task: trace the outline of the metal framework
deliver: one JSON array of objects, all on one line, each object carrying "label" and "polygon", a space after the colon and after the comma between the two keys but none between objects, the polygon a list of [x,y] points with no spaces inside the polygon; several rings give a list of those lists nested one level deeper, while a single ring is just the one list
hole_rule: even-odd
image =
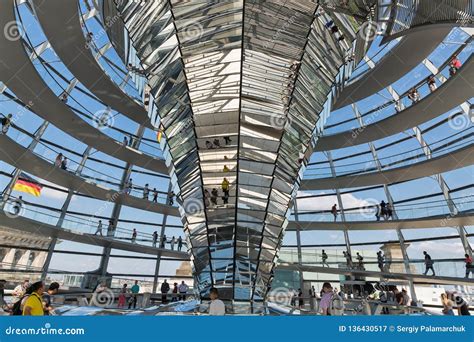
[{"label": "metal framework", "polygon": [[[154,171],[170,169],[169,191],[176,194],[193,268],[196,292],[203,298],[207,297],[211,287],[219,287],[221,298],[234,302],[249,302],[256,306],[265,299],[272,281],[289,216],[292,212],[298,222],[300,214],[295,200],[309,159],[312,154],[330,111],[331,103],[351,74],[357,45],[357,33],[362,24],[374,16],[374,1],[352,1],[347,7],[338,1],[317,2],[309,0],[290,2],[248,0],[222,1],[193,1],[165,0],[144,2],[108,0],[102,2],[102,9],[119,15],[119,23],[106,28],[112,41],[99,48],[93,57],[97,63],[114,46],[125,64],[138,71],[135,75],[128,71],[118,88],[123,91],[129,80],[133,80],[140,95],[153,102],[145,108],[153,124],[160,127],[164,159],[146,158],[135,164],[146,167],[148,161],[154,161]],[[441,23],[473,22],[466,14],[471,7],[462,1],[452,1],[453,6],[464,5],[455,12],[435,12],[435,17],[423,15],[430,8],[425,1],[400,1],[396,2],[379,1],[379,18],[384,8],[385,35],[391,39],[413,28],[424,26],[435,19]],[[140,156],[139,145],[146,129],[143,123],[134,135],[136,152],[130,154],[120,145],[126,165],[120,183],[122,191],[133,169],[132,156]],[[41,55],[52,48],[47,40],[32,48],[28,39],[20,41],[31,61],[43,62]],[[437,174],[436,178],[451,216],[459,212],[443,175]],[[345,249],[351,253],[346,214],[340,188],[335,190],[343,226]],[[397,232],[412,296],[416,300],[404,235],[398,227]],[[432,159],[434,151],[425,140],[420,127],[414,127],[413,132],[427,159]],[[106,276],[112,248],[105,246],[96,275]],[[62,228],[74,191],[69,189],[55,227]],[[87,5],[87,14],[79,11],[82,22],[104,19],[97,10]],[[373,141],[368,146],[377,173],[384,169]],[[57,241],[53,237],[42,272],[42,279],[47,275]],[[459,225],[458,233],[466,253],[472,254],[465,226]],[[157,290],[162,254],[157,251],[152,291]],[[298,264],[303,265],[301,229],[296,225]],[[46,120],[35,134],[29,149],[34,149],[49,124]],[[71,95],[80,83],[75,77],[67,81],[63,94]],[[2,198],[7,200],[20,172],[16,168]],[[332,152],[325,150],[332,178],[338,176]],[[75,174],[81,174],[93,146],[87,146]],[[110,218],[115,225],[119,220],[123,203],[116,202]],[[366,127],[358,107],[353,103],[352,110],[360,128]],[[439,70],[426,58],[422,63],[435,75]],[[388,185],[384,184],[383,189],[388,202],[395,205]],[[160,242],[164,236],[168,218],[166,213],[161,223]],[[474,115],[467,101],[460,106],[465,115]],[[396,102],[401,96],[390,86],[387,90]],[[404,23],[400,18],[407,10],[411,16]],[[305,283],[300,266],[301,289]],[[368,67],[375,68],[375,64],[368,59]],[[111,107],[106,106],[106,114],[110,114]],[[114,228],[108,234],[114,236]]]},{"label": "metal framework", "polygon": [[[121,2],[118,7],[131,40],[146,72],[167,141],[166,152],[171,157],[176,177],[174,188],[182,203],[182,217],[193,261],[197,287],[202,296],[206,296],[211,286],[219,287],[222,298],[240,301],[260,301],[265,298],[290,209],[311,143],[314,129],[326,102],[333,80],[351,51],[351,41],[358,26],[356,21],[343,21],[341,15],[328,13],[311,1],[281,4],[247,1],[183,3],[178,1],[164,1],[151,3]],[[341,32],[335,35],[327,26],[330,21],[340,24]]]}]

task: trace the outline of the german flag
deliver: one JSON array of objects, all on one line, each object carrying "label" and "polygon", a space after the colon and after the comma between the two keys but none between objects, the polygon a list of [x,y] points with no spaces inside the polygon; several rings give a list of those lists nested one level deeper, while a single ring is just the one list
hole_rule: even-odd
[{"label": "german flag", "polygon": [[15,184],[13,190],[24,192],[30,194],[34,196],[39,197],[42,189],[42,186],[35,180],[29,176],[22,172],[21,172],[18,179]]}]

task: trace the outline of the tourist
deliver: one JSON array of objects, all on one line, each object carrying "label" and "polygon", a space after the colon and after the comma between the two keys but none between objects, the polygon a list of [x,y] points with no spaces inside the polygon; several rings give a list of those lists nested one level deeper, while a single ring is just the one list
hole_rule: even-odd
[{"label": "tourist", "polygon": [[465,254],[465,261],[464,259],[466,271],[465,276],[465,278],[469,278],[469,276],[472,272],[473,274],[473,267],[472,262],[473,262],[472,258],[469,254]]},{"label": "tourist", "polygon": [[393,288],[393,292],[395,297],[395,301],[397,304],[398,305],[405,305],[403,304],[404,302],[403,293],[399,291],[397,287],[396,286]]},{"label": "tourist", "polygon": [[455,300],[457,307],[459,316],[470,316],[469,305],[467,301],[462,297],[460,295],[456,294]]},{"label": "tourist", "polygon": [[108,290],[108,288],[107,284],[105,280],[104,280],[100,282],[99,281],[96,287],[93,291],[94,293],[98,294]]},{"label": "tourist", "polygon": [[206,148],[210,149],[213,149],[213,144],[209,141],[208,140],[205,142]]},{"label": "tourist", "polygon": [[57,167],[61,167],[63,155],[62,153],[59,153],[56,158],[55,161],[55,166]]},{"label": "tourist", "polygon": [[64,157],[62,160],[61,165],[61,169],[63,170],[67,170],[67,166],[68,162],[67,157]]},{"label": "tourist", "polygon": [[229,191],[225,192],[223,198],[222,196],[223,202],[223,204],[228,204],[229,196],[229,192],[227,192]]},{"label": "tourist", "polygon": [[435,75],[432,75],[428,77],[427,83],[430,90],[430,92],[434,92],[437,89],[436,80],[434,76]]},{"label": "tourist", "polygon": [[176,241],[175,236],[172,236],[172,239],[170,241],[170,246],[171,250],[174,250],[174,248]]},{"label": "tourist", "polygon": [[290,304],[290,306],[294,307],[295,305],[296,307],[297,293],[295,290],[291,289],[289,290],[291,291],[289,291],[291,295]]},{"label": "tourist", "polygon": [[322,250],[322,264],[323,268],[326,264],[327,267],[330,267],[328,263],[327,262],[328,256],[325,251],[326,250]]},{"label": "tourist", "polygon": [[183,281],[182,281],[178,288],[179,293],[180,295],[180,299],[184,301],[185,299],[186,301],[186,297],[188,289],[188,285]]},{"label": "tourist", "polygon": [[380,212],[382,216],[384,219],[385,221],[387,216],[386,204],[384,200],[382,200],[380,204],[380,210],[381,208]]},{"label": "tourist", "polygon": [[12,302],[14,303],[21,299],[23,297],[30,285],[29,279],[25,279],[23,282],[15,287],[12,293]]},{"label": "tourist", "polygon": [[127,284],[123,284],[123,286],[120,290],[118,300],[118,308],[126,307],[125,306],[126,302],[126,298],[128,291]]},{"label": "tourist", "polygon": [[358,261],[358,267],[360,270],[364,270],[365,268],[364,269],[363,258],[364,260],[363,256],[360,255],[358,251],[356,254],[356,258]]},{"label": "tourist", "polygon": [[92,42],[93,38],[93,34],[92,32],[88,32],[86,36],[86,48],[90,48],[90,43]]},{"label": "tourist", "polygon": [[2,118],[1,121],[2,127],[1,134],[7,134],[8,131],[12,121],[12,114],[8,114],[7,116]]},{"label": "tourist", "polygon": [[178,243],[177,250],[180,251],[182,250],[183,242],[182,238],[180,235],[177,240],[177,245]]},{"label": "tourist", "polygon": [[412,105],[420,100],[420,96],[418,90],[417,91],[416,87],[414,87],[410,89],[408,93],[408,98],[412,101]]},{"label": "tourist", "polygon": [[123,141],[123,146],[125,146],[123,147],[128,146],[128,140],[126,136],[124,136]]},{"label": "tourist", "polygon": [[114,234],[114,222],[113,220],[109,220],[109,224],[107,230],[107,236],[113,236]]},{"label": "tourist", "polygon": [[381,212],[380,205],[377,204],[376,206],[375,215],[377,221],[380,221]]},{"label": "tourist", "polygon": [[424,256],[425,270],[424,275],[427,275],[429,269],[430,270],[432,271],[432,275],[435,276],[435,272],[433,266],[433,261],[430,255],[425,251],[423,251]]},{"label": "tourist", "polygon": [[320,295],[321,297],[320,306],[320,310],[322,315],[331,315],[330,310],[330,306],[332,301],[333,293],[334,295],[333,289],[330,283],[326,282],[323,285]]},{"label": "tourist", "polygon": [[381,251],[378,251],[377,254],[377,258],[378,266],[380,270],[380,272],[384,272],[384,258],[385,258]]},{"label": "tourist", "polygon": [[337,205],[335,204],[334,204],[331,209],[331,213],[333,214],[334,218],[334,222],[336,222],[338,213],[337,209]]},{"label": "tourist", "polygon": [[125,193],[128,195],[130,195],[131,192],[133,187],[133,181],[131,178],[126,182],[125,189]]},{"label": "tourist", "polygon": [[49,286],[47,291],[42,296],[43,303],[44,315],[50,315],[52,314],[54,310],[52,306],[51,305],[51,296],[52,296],[56,295],[59,291],[59,287],[60,287],[59,283],[55,282],[52,282]]},{"label": "tourist", "polygon": [[228,172],[231,170],[226,166],[228,165],[224,165],[223,170],[223,172]]},{"label": "tourist", "polygon": [[410,305],[410,296],[408,294],[406,289],[402,289],[403,303],[403,305]]},{"label": "tourist", "polygon": [[226,146],[227,145],[229,145],[232,141],[230,137],[229,136],[225,136],[223,137],[225,141]]},{"label": "tourist", "polygon": [[24,302],[22,312],[22,316],[43,316],[44,312],[42,296],[44,291],[44,283],[41,281],[39,281],[34,283],[30,286],[25,294],[25,295],[29,295]]},{"label": "tourist", "polygon": [[175,282],[173,285],[172,295],[171,302],[175,302],[178,301],[178,283]]},{"label": "tourist", "polygon": [[156,247],[157,239],[158,239],[158,235],[157,231],[154,231],[152,235],[153,240],[152,242],[152,246],[155,247]]},{"label": "tourist", "polygon": [[95,233],[94,234],[94,235],[101,234],[99,235],[103,236],[102,231],[102,226],[103,228],[102,222],[103,221],[99,220],[97,228]]},{"label": "tourist", "polygon": [[317,298],[316,291],[314,286],[311,286],[310,290],[309,291],[310,298],[309,301],[310,305],[310,309],[313,313],[316,309],[317,305],[316,298]]},{"label": "tourist", "polygon": [[171,207],[174,203],[174,197],[175,195],[173,191],[170,191],[168,194],[168,203]]},{"label": "tourist", "polygon": [[135,282],[133,286],[132,286],[130,290],[131,294],[131,297],[129,301],[129,305],[128,308],[130,309],[132,305],[135,310],[137,304],[137,300],[138,294],[140,290],[140,286],[138,284],[138,280],[135,280]]},{"label": "tourist", "polygon": [[388,300],[388,295],[385,287],[382,287],[378,295],[380,304],[381,303],[385,305],[383,305],[382,309],[381,314],[388,314],[389,312],[388,308],[385,304],[387,304]]},{"label": "tourist", "polygon": [[298,305],[301,310],[304,306],[304,302],[303,293],[300,287],[298,290]]},{"label": "tourist", "polygon": [[211,288],[210,291],[210,297],[211,301],[209,307],[209,315],[218,316],[225,315],[225,304],[219,298],[218,288]]},{"label": "tourist", "polygon": [[152,201],[155,203],[157,203],[158,193],[158,192],[155,187],[153,190],[153,197]]},{"label": "tourist", "polygon": [[223,198],[224,204],[228,204],[229,192],[229,180],[228,182],[227,178],[224,178],[221,185],[224,194]]},{"label": "tourist", "polygon": [[204,189],[204,202],[206,207],[208,207],[210,204],[209,199],[211,195],[210,194],[208,190],[206,189]]},{"label": "tourist", "polygon": [[460,68],[462,64],[460,60],[457,57],[457,55],[454,55],[450,63],[450,67],[449,70],[450,76],[454,76]]},{"label": "tourist", "polygon": [[393,209],[391,204],[389,203],[387,203],[386,210],[386,217],[387,221],[389,219],[393,219]]},{"label": "tourist", "polygon": [[161,286],[162,300],[162,304],[166,304],[168,300],[167,299],[167,293],[168,293],[170,289],[170,285],[168,284],[166,279],[165,279]]},{"label": "tourist", "polygon": [[66,103],[68,102],[68,98],[69,94],[67,92],[63,92],[59,97],[59,98],[62,102]]},{"label": "tourist", "polygon": [[451,299],[450,300],[448,296],[446,293],[442,293],[441,296],[441,301],[443,306],[442,313],[445,315],[454,315],[453,307],[454,305]]},{"label": "tourist", "polygon": [[348,268],[352,268],[352,258],[349,252],[343,251],[343,256],[344,256],[346,260],[346,264]]},{"label": "tourist", "polygon": [[214,146],[218,148],[222,147],[220,145],[220,143],[219,139],[214,139],[213,142]]},{"label": "tourist", "polygon": [[211,192],[211,202],[215,205],[217,205],[218,190],[215,188],[213,188]]},{"label": "tourist", "polygon": [[137,232],[135,228],[133,228],[131,239],[131,243],[135,243],[136,242]]},{"label": "tourist", "polygon": [[149,198],[149,184],[147,183],[143,189],[143,199],[144,199],[148,200]]},{"label": "tourist", "polygon": [[165,244],[167,243],[167,239],[166,235],[163,235],[163,236],[160,242],[160,248],[165,248]]},{"label": "tourist", "polygon": [[399,98],[396,102],[395,100],[394,108],[396,112],[400,112],[402,109],[403,111],[402,102]]},{"label": "tourist", "polygon": [[0,281],[0,308],[2,308],[6,305],[5,298],[5,288],[6,280],[2,279]]}]

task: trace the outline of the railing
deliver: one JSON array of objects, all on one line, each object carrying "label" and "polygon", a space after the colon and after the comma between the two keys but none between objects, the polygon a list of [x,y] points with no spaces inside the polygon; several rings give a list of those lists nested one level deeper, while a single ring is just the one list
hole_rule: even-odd
[{"label": "railing", "polygon": [[[347,261],[341,254],[337,255],[331,254],[331,250],[325,250],[328,257],[325,264],[323,265],[321,250],[315,250],[311,252],[306,251],[302,253],[302,264],[306,266],[310,265],[315,266],[324,266],[329,269],[352,270],[350,269],[378,272],[382,271],[378,266],[378,262],[376,256],[368,256],[364,253],[363,255],[364,259],[361,265],[359,264],[353,252],[351,265],[348,265]],[[463,259],[433,259],[433,266],[436,276],[444,277],[465,278],[466,272],[466,268]],[[390,273],[399,273],[406,274],[405,266],[403,259],[385,259],[383,263],[383,272]],[[410,270],[412,275],[424,275],[426,268],[424,263],[424,259],[414,259],[409,261]],[[298,255],[297,251],[288,251],[282,250],[279,255],[279,263],[298,263]],[[431,269],[427,274],[429,276],[433,275]]]},{"label": "railing", "polygon": [[[95,55],[97,61],[104,71],[105,74],[111,78],[113,82],[127,94],[140,103],[142,102],[140,94],[133,81],[133,78],[130,71],[125,72],[126,66],[121,69],[102,53],[101,49],[98,45],[98,39],[106,39],[105,28],[98,22],[99,28],[94,28],[94,25],[90,23],[90,20],[85,20],[85,14],[83,10],[83,7],[86,1],[81,1],[79,4],[79,12],[81,19],[82,27],[84,32],[84,36],[87,37],[89,33],[93,33],[93,37],[87,45]],[[111,44],[107,39],[107,44]],[[120,61],[120,57],[116,59]],[[95,19],[95,17],[89,19]]]},{"label": "railing", "polygon": [[[440,157],[457,151],[465,147],[472,146],[474,141],[474,125],[473,125],[448,137],[438,141],[430,145],[432,153],[430,158]],[[410,165],[416,165],[420,160],[423,161],[428,159],[422,147],[417,148],[401,153],[379,158],[380,166],[382,171],[393,169]],[[337,176],[343,176],[364,174],[378,171],[377,162],[372,159],[368,159],[370,160],[347,164],[335,164],[335,172]],[[305,179],[315,179],[332,177],[331,166],[314,166],[321,163],[308,164],[305,175]]]},{"label": "railing", "polygon": [[[391,315],[412,314],[422,314],[426,311],[423,307],[408,305],[400,305],[394,302],[383,302],[379,300],[375,300],[361,297],[362,298],[348,298],[334,299],[341,302],[335,305],[337,308],[332,310],[331,315],[379,315],[384,307],[386,313]],[[320,304],[321,298],[317,297],[310,297],[306,296],[300,297],[293,296],[290,292],[278,292],[277,296],[272,296],[270,291],[269,302],[269,309],[278,311],[282,308],[286,313],[291,315],[296,314],[302,315],[307,314],[315,314],[320,313]],[[300,298],[302,301],[302,306],[299,305]]]},{"label": "railing", "polygon": [[[37,54],[31,41],[28,32],[26,32],[22,41],[28,51],[32,56],[36,56],[39,63],[32,63],[42,77],[44,81],[59,98],[65,91],[64,84],[69,82],[52,64],[44,60],[41,56]],[[77,115],[93,127],[97,126],[97,120],[96,115],[83,106],[82,103],[89,101],[93,99],[102,104],[103,103],[83,90],[79,90],[79,88],[74,88],[68,96],[67,106]],[[137,150],[153,158],[162,158],[162,152],[160,146],[157,142],[151,143],[152,141],[148,139],[141,139],[141,148]],[[134,136],[134,134],[125,131],[112,126],[104,131],[108,136],[116,140],[120,145],[124,136]],[[23,25],[22,27],[28,27],[32,25],[24,25],[20,9],[17,6],[18,19]],[[104,112],[107,108],[103,108],[100,112]],[[44,38],[47,42],[47,37]]]},{"label": "railing", "polygon": [[[84,181],[95,184],[103,184],[110,190],[121,192],[125,191],[120,187],[121,179],[109,175],[91,168],[85,165],[81,166],[82,171],[79,173],[72,171],[80,167],[80,161],[77,161],[68,156],[67,172],[70,172],[75,175],[84,179]],[[45,151],[41,154],[32,150],[30,152],[44,160],[54,165],[55,163],[55,157],[61,152],[54,149],[41,141],[39,141],[39,146],[43,147]],[[12,124],[8,132],[8,136],[15,141],[24,141],[25,138],[33,139],[32,135],[24,130],[13,124]],[[143,198],[144,187],[133,186],[130,190],[130,195],[139,198]],[[157,203],[167,204],[168,200],[168,193],[161,191],[157,191]],[[153,186],[149,190],[148,199],[152,201],[154,194]],[[11,132],[12,130],[18,134],[16,134]],[[1,113],[0,116],[4,116]]]},{"label": "railing", "polygon": [[[444,219],[448,222],[458,214],[474,214],[474,196],[463,196],[461,197],[455,197],[451,199],[451,203],[457,208],[457,213],[451,213],[446,200],[437,200],[426,202],[417,202],[405,204],[395,204],[393,209],[399,220],[422,219],[428,219],[435,216],[443,216],[440,220],[440,225],[443,225]],[[362,221],[376,221],[377,205],[379,203],[372,199],[368,199],[366,207],[352,208],[344,210],[344,214],[347,222]],[[298,221],[313,222],[334,222],[334,216],[330,210],[310,211],[298,210]],[[380,220],[384,221],[384,216],[380,213]],[[338,221],[340,222],[340,211],[338,211]],[[292,214],[292,220],[295,220],[295,214]]]},{"label": "railing", "polygon": [[[353,71],[350,78],[343,87],[346,87],[351,84],[356,82],[365,76],[371,69],[368,61],[364,59],[365,60],[361,61]],[[385,57],[399,42],[399,40],[395,40],[383,45],[373,56],[367,56],[370,62],[376,63]]]},{"label": "railing", "polygon": [[[409,99],[409,91],[413,88],[417,89],[421,99],[431,95],[432,93],[428,85],[428,78],[426,77],[399,95],[399,100],[397,101],[391,99],[372,109],[364,113],[361,113],[361,117],[365,122],[366,125],[372,124],[380,121],[386,118],[397,114],[402,108],[406,109],[417,104]],[[471,54],[470,50],[472,45],[473,38],[470,37],[445,59],[438,69],[438,73],[432,76],[439,77],[450,78],[449,67],[453,56],[457,55],[460,60],[464,63],[470,58]],[[337,134],[349,130],[357,130],[360,126],[357,118],[351,118],[327,125],[326,124],[324,131],[324,135],[328,135]],[[438,88],[442,88],[444,84],[443,82]],[[436,96],[436,91],[434,91],[432,95]]]},{"label": "railing", "polygon": [[[148,246],[170,249],[171,250],[179,250],[177,237],[172,245],[170,238],[165,241],[160,241],[159,234],[154,243],[153,234],[143,232],[138,230],[135,239],[132,235],[134,230],[128,228],[116,227],[109,229],[107,222],[103,222],[101,234],[97,230],[99,220],[92,215],[88,220],[73,214],[66,214],[60,228],[68,229],[74,233],[78,233],[101,236],[107,238]],[[42,208],[42,212],[38,209],[33,209],[24,201],[10,195],[4,210],[10,215],[21,216],[45,224],[56,226],[62,213]],[[19,213],[14,212],[15,203],[20,203]],[[182,247],[186,247],[186,242],[182,240]]]},{"label": "railing", "polygon": [[390,13],[388,24],[385,34],[386,37],[397,37],[406,33],[404,32],[419,26],[432,25],[437,23],[444,24],[451,23],[461,25],[468,25],[473,23],[472,14],[474,11],[474,3],[470,1],[443,1],[439,2],[435,1],[399,0],[396,4],[389,7]]}]

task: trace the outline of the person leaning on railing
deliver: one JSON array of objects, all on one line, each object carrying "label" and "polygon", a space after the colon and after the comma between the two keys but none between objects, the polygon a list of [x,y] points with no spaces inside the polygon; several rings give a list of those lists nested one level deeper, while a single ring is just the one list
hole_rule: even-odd
[{"label": "person leaning on railing", "polygon": [[11,113],[1,118],[0,121],[2,125],[2,128],[0,134],[7,134],[7,133],[12,121],[12,115]]},{"label": "person leaning on railing", "polygon": [[465,278],[469,278],[470,273],[473,273],[473,267],[472,262],[473,262],[472,258],[469,254],[465,254],[465,265],[466,269]]}]

